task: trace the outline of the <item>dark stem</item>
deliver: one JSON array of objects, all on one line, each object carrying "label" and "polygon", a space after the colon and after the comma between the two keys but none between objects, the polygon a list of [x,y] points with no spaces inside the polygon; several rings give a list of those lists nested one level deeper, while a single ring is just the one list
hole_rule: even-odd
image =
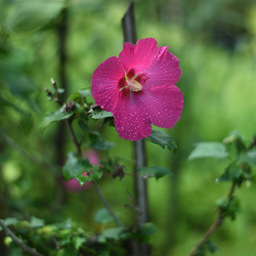
[{"label": "dark stem", "polygon": [[106,200],[101,190],[98,185],[95,181],[92,181],[92,183],[97,193],[106,209],[107,209],[115,221],[120,227],[124,227],[123,223],[121,221],[113,211]]},{"label": "dark stem", "polygon": [[[142,168],[146,166],[146,160],[145,143],[144,139],[139,141],[135,141],[134,144],[135,157],[136,163],[134,171],[135,193],[136,202],[139,206],[140,210],[141,210],[140,223],[141,224],[148,222],[149,218],[148,210],[148,206],[147,187],[146,180],[138,175],[137,176],[138,168]],[[131,3],[127,11],[122,19],[122,24],[124,39],[125,42],[129,42],[132,44],[136,44],[136,29],[134,15],[133,0]],[[134,245],[134,253],[140,251],[140,255],[150,255],[150,249],[148,244],[140,244],[138,250],[138,246]]]},{"label": "dark stem", "polygon": [[74,131],[70,120],[67,120],[65,121],[67,126],[73,142],[74,142],[75,145],[78,153],[82,156],[82,153],[81,146],[76,137]]},{"label": "dark stem", "polygon": [[[200,241],[188,255],[189,256],[195,256],[198,250],[208,239],[211,235],[221,224],[225,218],[226,216],[227,215],[220,212],[217,219],[214,222],[207,231],[203,237]],[[229,204],[230,203],[233,197],[233,194],[236,186],[236,182],[233,182],[229,191],[229,192],[227,196],[229,200]]]},{"label": "dark stem", "polygon": [[[115,221],[120,227],[124,227],[123,223],[121,221],[118,217],[113,211],[112,209],[105,198],[100,188],[96,182],[94,181],[92,181],[92,183],[97,193],[103,204],[107,209]],[[66,124],[68,128],[72,140],[76,147],[77,151],[77,153],[81,156],[82,156],[82,152],[81,145],[78,141],[74,132],[71,121],[70,120],[66,120]],[[55,84],[54,89],[55,87],[57,91],[57,87],[56,83],[52,78],[51,80],[52,84]],[[59,99],[58,103],[62,105],[62,103],[61,99]]]},{"label": "dark stem", "polygon": [[2,219],[0,219],[0,225],[6,234],[7,235],[12,238],[12,239],[23,251],[35,256],[44,256],[44,255],[36,251],[37,250],[28,246],[19,238],[7,227]]}]

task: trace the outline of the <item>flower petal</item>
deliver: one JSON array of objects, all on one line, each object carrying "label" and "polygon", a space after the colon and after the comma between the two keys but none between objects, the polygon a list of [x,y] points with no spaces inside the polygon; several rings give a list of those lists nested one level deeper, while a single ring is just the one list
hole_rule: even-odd
[{"label": "flower petal", "polygon": [[119,86],[118,84],[119,80],[125,76],[124,68],[119,62],[117,57],[110,57],[98,66],[98,68],[94,72],[91,82],[91,91],[94,98],[96,104],[100,105],[103,110],[107,111],[113,111],[118,101],[119,91]]},{"label": "flower petal", "polygon": [[142,110],[140,110],[132,100],[128,89],[120,98],[115,110],[113,113],[115,126],[119,136],[127,140],[136,141],[144,138],[149,136],[152,132],[152,128],[149,120]]},{"label": "flower petal", "polygon": [[148,68],[152,63],[154,59],[157,49],[157,43],[155,39],[153,38],[145,38],[147,39],[142,39],[137,42],[137,45],[133,45],[129,43],[124,43],[124,48],[119,55],[119,60],[120,62],[124,67],[127,72],[127,73],[132,69],[134,69],[136,75],[137,74],[141,72],[142,72]]},{"label": "flower petal", "polygon": [[157,126],[164,128],[172,128],[180,118],[184,103],[183,100],[183,96],[179,88],[173,85],[172,86],[166,85],[162,86],[147,88],[144,87],[142,91],[133,94],[134,103],[145,113],[146,113],[151,123]]},{"label": "flower petal", "polygon": [[168,47],[164,47],[159,47],[157,48],[157,52],[154,60],[152,64],[145,72],[145,73],[149,78],[145,84],[145,86],[151,87],[152,86],[171,85],[175,85],[178,81],[182,72],[179,68],[179,61],[176,56],[175,56],[171,53],[168,51]]}]

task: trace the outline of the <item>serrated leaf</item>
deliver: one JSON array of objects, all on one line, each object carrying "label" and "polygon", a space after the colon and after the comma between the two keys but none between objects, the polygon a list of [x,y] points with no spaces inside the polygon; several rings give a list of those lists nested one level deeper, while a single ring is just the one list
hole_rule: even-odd
[{"label": "serrated leaf", "polygon": [[172,174],[172,172],[166,168],[157,166],[152,166],[154,167],[147,167],[139,169],[138,172],[139,175],[146,179],[147,178],[155,177],[156,179],[157,180],[162,177],[168,174]]},{"label": "serrated leaf", "polygon": [[95,108],[97,109],[93,109],[91,115],[92,118],[95,119],[101,119],[109,117],[113,117],[112,113],[110,112],[105,111],[99,108]]},{"label": "serrated leaf", "polygon": [[91,170],[86,174],[88,175],[78,175],[76,178],[82,187],[85,182],[95,181],[98,182],[103,175],[103,172],[100,172],[98,168],[100,167],[97,166],[93,166]]},{"label": "serrated leaf", "polygon": [[45,117],[43,121],[40,126],[41,131],[43,131],[47,126],[53,122],[59,121],[67,119],[73,115],[73,112],[64,112],[63,109],[65,106],[65,105],[60,108],[60,109],[55,112],[48,112]]},{"label": "serrated leaf", "polygon": [[189,156],[188,158],[189,160],[198,158],[211,157],[220,159],[225,158],[229,155],[227,151],[226,153],[226,148],[222,143],[216,142],[202,142],[196,144],[196,147]]},{"label": "serrated leaf", "polygon": [[30,227],[34,228],[44,226],[45,221],[41,219],[37,218],[34,216],[32,216],[31,219],[29,226]]},{"label": "serrated leaf", "polygon": [[82,174],[82,173],[90,171],[94,166],[91,164],[90,163],[88,158],[86,157],[79,157],[74,153],[72,152],[68,154],[67,160],[62,170],[63,175],[65,180],[69,180],[73,178],[78,178],[76,177]]},{"label": "serrated leaf", "polygon": [[105,141],[104,139],[100,137],[98,132],[91,132],[93,133],[89,133],[89,137],[90,141],[89,145],[92,149],[93,148],[100,150],[107,150],[112,147],[116,145],[114,143]]},{"label": "serrated leaf", "polygon": [[160,146],[164,149],[166,145],[170,151],[175,152],[177,148],[177,146],[174,140],[168,135],[161,130],[159,130],[153,129],[151,135],[149,137],[145,138],[147,141],[151,142]]},{"label": "serrated leaf", "polygon": [[109,212],[106,208],[103,208],[98,211],[96,213],[94,217],[94,221],[95,221],[99,223],[105,224],[111,222],[115,221],[114,220],[110,213]]}]

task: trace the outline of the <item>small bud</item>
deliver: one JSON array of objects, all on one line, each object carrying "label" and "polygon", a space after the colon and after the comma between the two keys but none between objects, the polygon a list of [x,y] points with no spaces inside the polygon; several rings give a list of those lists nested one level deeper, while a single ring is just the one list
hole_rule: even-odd
[{"label": "small bud", "polygon": [[71,112],[75,110],[76,108],[75,102],[73,101],[68,101],[65,105],[62,111],[63,112]]},{"label": "small bud", "polygon": [[122,180],[124,176],[124,172],[123,168],[125,167],[124,165],[120,165],[116,164],[114,167],[114,169],[112,175],[113,179],[114,179],[119,176],[120,178],[120,180]]}]

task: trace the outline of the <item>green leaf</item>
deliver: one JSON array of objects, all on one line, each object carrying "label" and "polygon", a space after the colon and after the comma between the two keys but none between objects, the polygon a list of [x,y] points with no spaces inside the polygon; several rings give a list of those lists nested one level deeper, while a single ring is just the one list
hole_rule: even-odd
[{"label": "green leaf", "polygon": [[90,144],[88,145],[92,148],[94,148],[100,150],[107,150],[112,147],[116,145],[114,143],[105,141],[104,139],[100,137],[98,132],[92,132],[90,133],[89,134]]},{"label": "green leaf", "polygon": [[175,152],[177,148],[177,146],[174,140],[168,135],[161,130],[157,130],[153,129],[151,135],[149,137],[145,138],[147,141],[151,142],[160,146],[164,149],[166,145],[170,151]]},{"label": "green leaf", "polygon": [[[13,225],[17,224],[17,223],[20,221],[15,218],[6,218],[4,221],[6,226]],[[0,228],[0,232],[2,230],[1,226]]]},{"label": "green leaf", "polygon": [[105,111],[99,108],[95,108],[97,109],[92,110],[91,117],[94,119],[101,119],[109,117],[113,117],[112,113],[110,112]]},{"label": "green leaf", "polygon": [[48,112],[45,117],[43,121],[40,126],[42,132],[49,124],[51,124],[53,122],[59,121],[67,119],[73,115],[73,112],[64,112],[63,110],[65,107],[65,105],[60,108],[60,109],[55,112]]},{"label": "green leaf", "polygon": [[140,227],[140,232],[141,232],[143,236],[148,236],[157,232],[158,231],[157,229],[153,223],[148,222],[143,224]]},{"label": "green leaf", "polygon": [[114,122],[114,117],[108,117],[104,118],[104,120],[101,126],[109,124],[107,125],[114,127],[115,127]]},{"label": "green leaf", "polygon": [[141,168],[138,170],[138,174],[144,178],[146,179],[147,178],[155,177],[156,179],[157,180],[162,177],[168,174],[172,174],[173,173],[166,168],[157,166],[153,166],[155,167],[149,167]]},{"label": "green leaf", "polygon": [[80,127],[84,132],[88,133],[89,131],[89,127],[88,127],[86,122],[85,121],[81,119],[81,120],[78,121],[78,123]]},{"label": "green leaf", "polygon": [[93,166],[91,170],[89,171],[91,172],[87,172],[87,176],[83,175],[78,175],[76,178],[79,182],[82,187],[85,182],[95,181],[98,182],[103,175],[103,172],[99,171],[99,167],[97,166]]},{"label": "green leaf", "polygon": [[213,253],[219,250],[219,248],[211,241],[207,241],[206,244],[209,251]]},{"label": "green leaf", "polygon": [[84,237],[75,237],[73,238],[74,240],[74,245],[76,250],[80,250],[78,249],[86,242],[86,238]]},{"label": "green leaf", "polygon": [[196,147],[189,156],[188,158],[189,160],[199,158],[208,157],[219,158],[217,159],[225,158],[229,155],[227,151],[226,153],[226,148],[222,143],[216,142],[202,142],[196,144]]},{"label": "green leaf", "polygon": [[7,27],[11,29],[16,32],[26,32],[38,29],[48,23],[57,16],[64,6],[65,2],[63,1],[44,1],[37,1],[14,1],[13,8],[11,14],[7,18],[6,22]]},{"label": "green leaf", "polygon": [[39,227],[44,226],[44,222],[45,224],[44,220],[37,218],[33,216],[32,215],[31,220],[29,226],[30,227],[35,228]]},{"label": "green leaf", "polygon": [[87,157],[79,157],[75,155],[76,154],[72,152],[68,154],[67,160],[62,170],[63,174],[65,180],[69,180],[73,178],[75,178],[85,172],[89,172],[94,166],[91,164],[90,163]]},{"label": "green leaf", "polygon": [[242,136],[236,131],[232,131],[234,132],[231,132],[229,136],[224,139],[223,142],[225,144],[234,144],[235,147],[240,154],[240,152],[244,152],[246,151],[246,147],[244,142],[243,141]]},{"label": "green leaf", "polygon": [[225,172],[215,181],[217,182],[230,181],[228,180],[236,181],[243,180],[244,176],[241,174],[243,174],[243,170],[238,167],[235,163],[231,163],[225,170]]},{"label": "green leaf", "polygon": [[245,153],[240,154],[239,158],[238,159],[241,163],[248,164],[254,164],[252,165],[256,166],[256,149],[253,149]]},{"label": "green leaf", "polygon": [[78,99],[81,99],[83,96],[83,98],[89,95],[90,95],[90,89],[86,89],[84,90],[80,90],[76,92],[74,92],[69,96],[68,101],[72,100],[75,101]]},{"label": "green leaf", "polygon": [[125,229],[122,227],[113,227],[115,228],[111,228],[103,230],[101,235],[106,238],[119,239],[120,239],[120,235],[124,232]]},{"label": "green leaf", "polygon": [[111,222],[115,221],[114,220],[110,213],[109,212],[106,208],[103,208],[98,211],[96,213],[94,217],[94,221],[95,221],[99,223],[105,224]]},{"label": "green leaf", "polygon": [[58,88],[58,93],[61,94],[65,92],[65,89],[63,88]]}]

